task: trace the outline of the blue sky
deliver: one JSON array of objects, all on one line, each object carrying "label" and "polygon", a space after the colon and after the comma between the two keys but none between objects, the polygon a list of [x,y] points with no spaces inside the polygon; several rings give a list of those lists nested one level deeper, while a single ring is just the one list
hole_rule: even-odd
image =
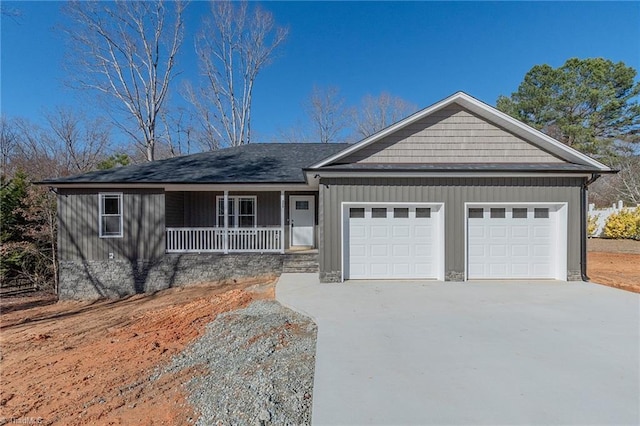
[{"label": "blue sky", "polygon": [[[512,93],[532,66],[545,63],[557,67],[570,57],[604,57],[640,69],[640,2],[278,2],[263,2],[262,6],[273,13],[278,24],[289,27],[289,36],[272,63],[258,77],[254,94],[253,121],[254,136],[261,141],[276,141],[280,130],[286,130],[305,119],[301,106],[314,85],[339,87],[348,104],[357,105],[364,95],[389,92],[421,107],[427,106],[459,90],[464,91],[492,105],[499,95]],[[64,22],[60,2],[4,2],[7,6],[22,10],[22,16],[16,21],[2,17],[1,42],[1,112],[10,117],[20,116],[41,122],[42,112],[63,105],[84,109],[91,108],[79,100],[74,92],[64,87],[64,43],[62,33],[53,29]],[[195,79],[196,63],[192,53],[192,39],[208,6],[203,2],[194,1],[189,5],[183,54],[178,65],[182,78]]]}]

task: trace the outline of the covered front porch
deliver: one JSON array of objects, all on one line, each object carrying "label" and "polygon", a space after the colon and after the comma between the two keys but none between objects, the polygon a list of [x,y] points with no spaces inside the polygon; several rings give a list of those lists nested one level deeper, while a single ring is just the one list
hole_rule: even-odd
[{"label": "covered front porch", "polygon": [[282,189],[278,191],[269,190],[243,191],[224,190],[220,191],[210,191],[178,190],[165,192],[166,253],[201,253],[205,252],[224,253],[283,253],[292,250],[316,248],[317,234],[317,191],[288,191]]}]

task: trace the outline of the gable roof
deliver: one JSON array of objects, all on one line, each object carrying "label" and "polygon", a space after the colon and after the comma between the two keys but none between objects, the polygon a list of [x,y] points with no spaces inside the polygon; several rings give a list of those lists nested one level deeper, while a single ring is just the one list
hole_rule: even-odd
[{"label": "gable roof", "polygon": [[235,183],[305,183],[303,169],[346,148],[348,144],[292,143],[266,143],[264,144],[250,144],[140,164],[99,171],[95,171],[73,176],[46,180],[40,183],[52,185],[109,183],[107,184],[200,184]]},{"label": "gable roof", "polygon": [[591,171],[612,172],[609,167],[523,123],[496,109],[478,100],[463,92],[457,92],[449,97],[406,118],[351,146],[312,165],[310,169],[325,168],[400,130],[405,128],[428,116],[449,106],[456,104],[484,119],[495,124],[551,154],[570,163],[579,165]]}]

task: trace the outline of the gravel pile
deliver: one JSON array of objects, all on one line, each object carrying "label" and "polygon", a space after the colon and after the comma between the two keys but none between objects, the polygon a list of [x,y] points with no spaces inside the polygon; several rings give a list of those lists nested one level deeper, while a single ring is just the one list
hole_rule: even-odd
[{"label": "gravel pile", "polygon": [[298,314],[273,301],[257,301],[244,309],[222,314],[209,324],[204,335],[174,359],[165,372],[174,372],[190,367],[204,365],[207,373],[192,380],[187,385],[189,401],[200,415],[196,425],[299,425],[310,424],[317,327],[310,318]]}]

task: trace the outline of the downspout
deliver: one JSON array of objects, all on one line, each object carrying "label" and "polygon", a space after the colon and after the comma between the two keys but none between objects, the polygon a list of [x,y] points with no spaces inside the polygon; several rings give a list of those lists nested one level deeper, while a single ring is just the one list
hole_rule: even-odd
[{"label": "downspout", "polygon": [[596,181],[602,175],[595,173],[593,173],[590,179],[586,180],[581,189],[581,211],[580,218],[582,226],[581,227],[581,277],[583,281],[589,281],[590,279],[587,274],[587,240],[588,236],[587,231],[588,222],[587,218],[588,204],[588,198],[587,196],[588,186]]}]

